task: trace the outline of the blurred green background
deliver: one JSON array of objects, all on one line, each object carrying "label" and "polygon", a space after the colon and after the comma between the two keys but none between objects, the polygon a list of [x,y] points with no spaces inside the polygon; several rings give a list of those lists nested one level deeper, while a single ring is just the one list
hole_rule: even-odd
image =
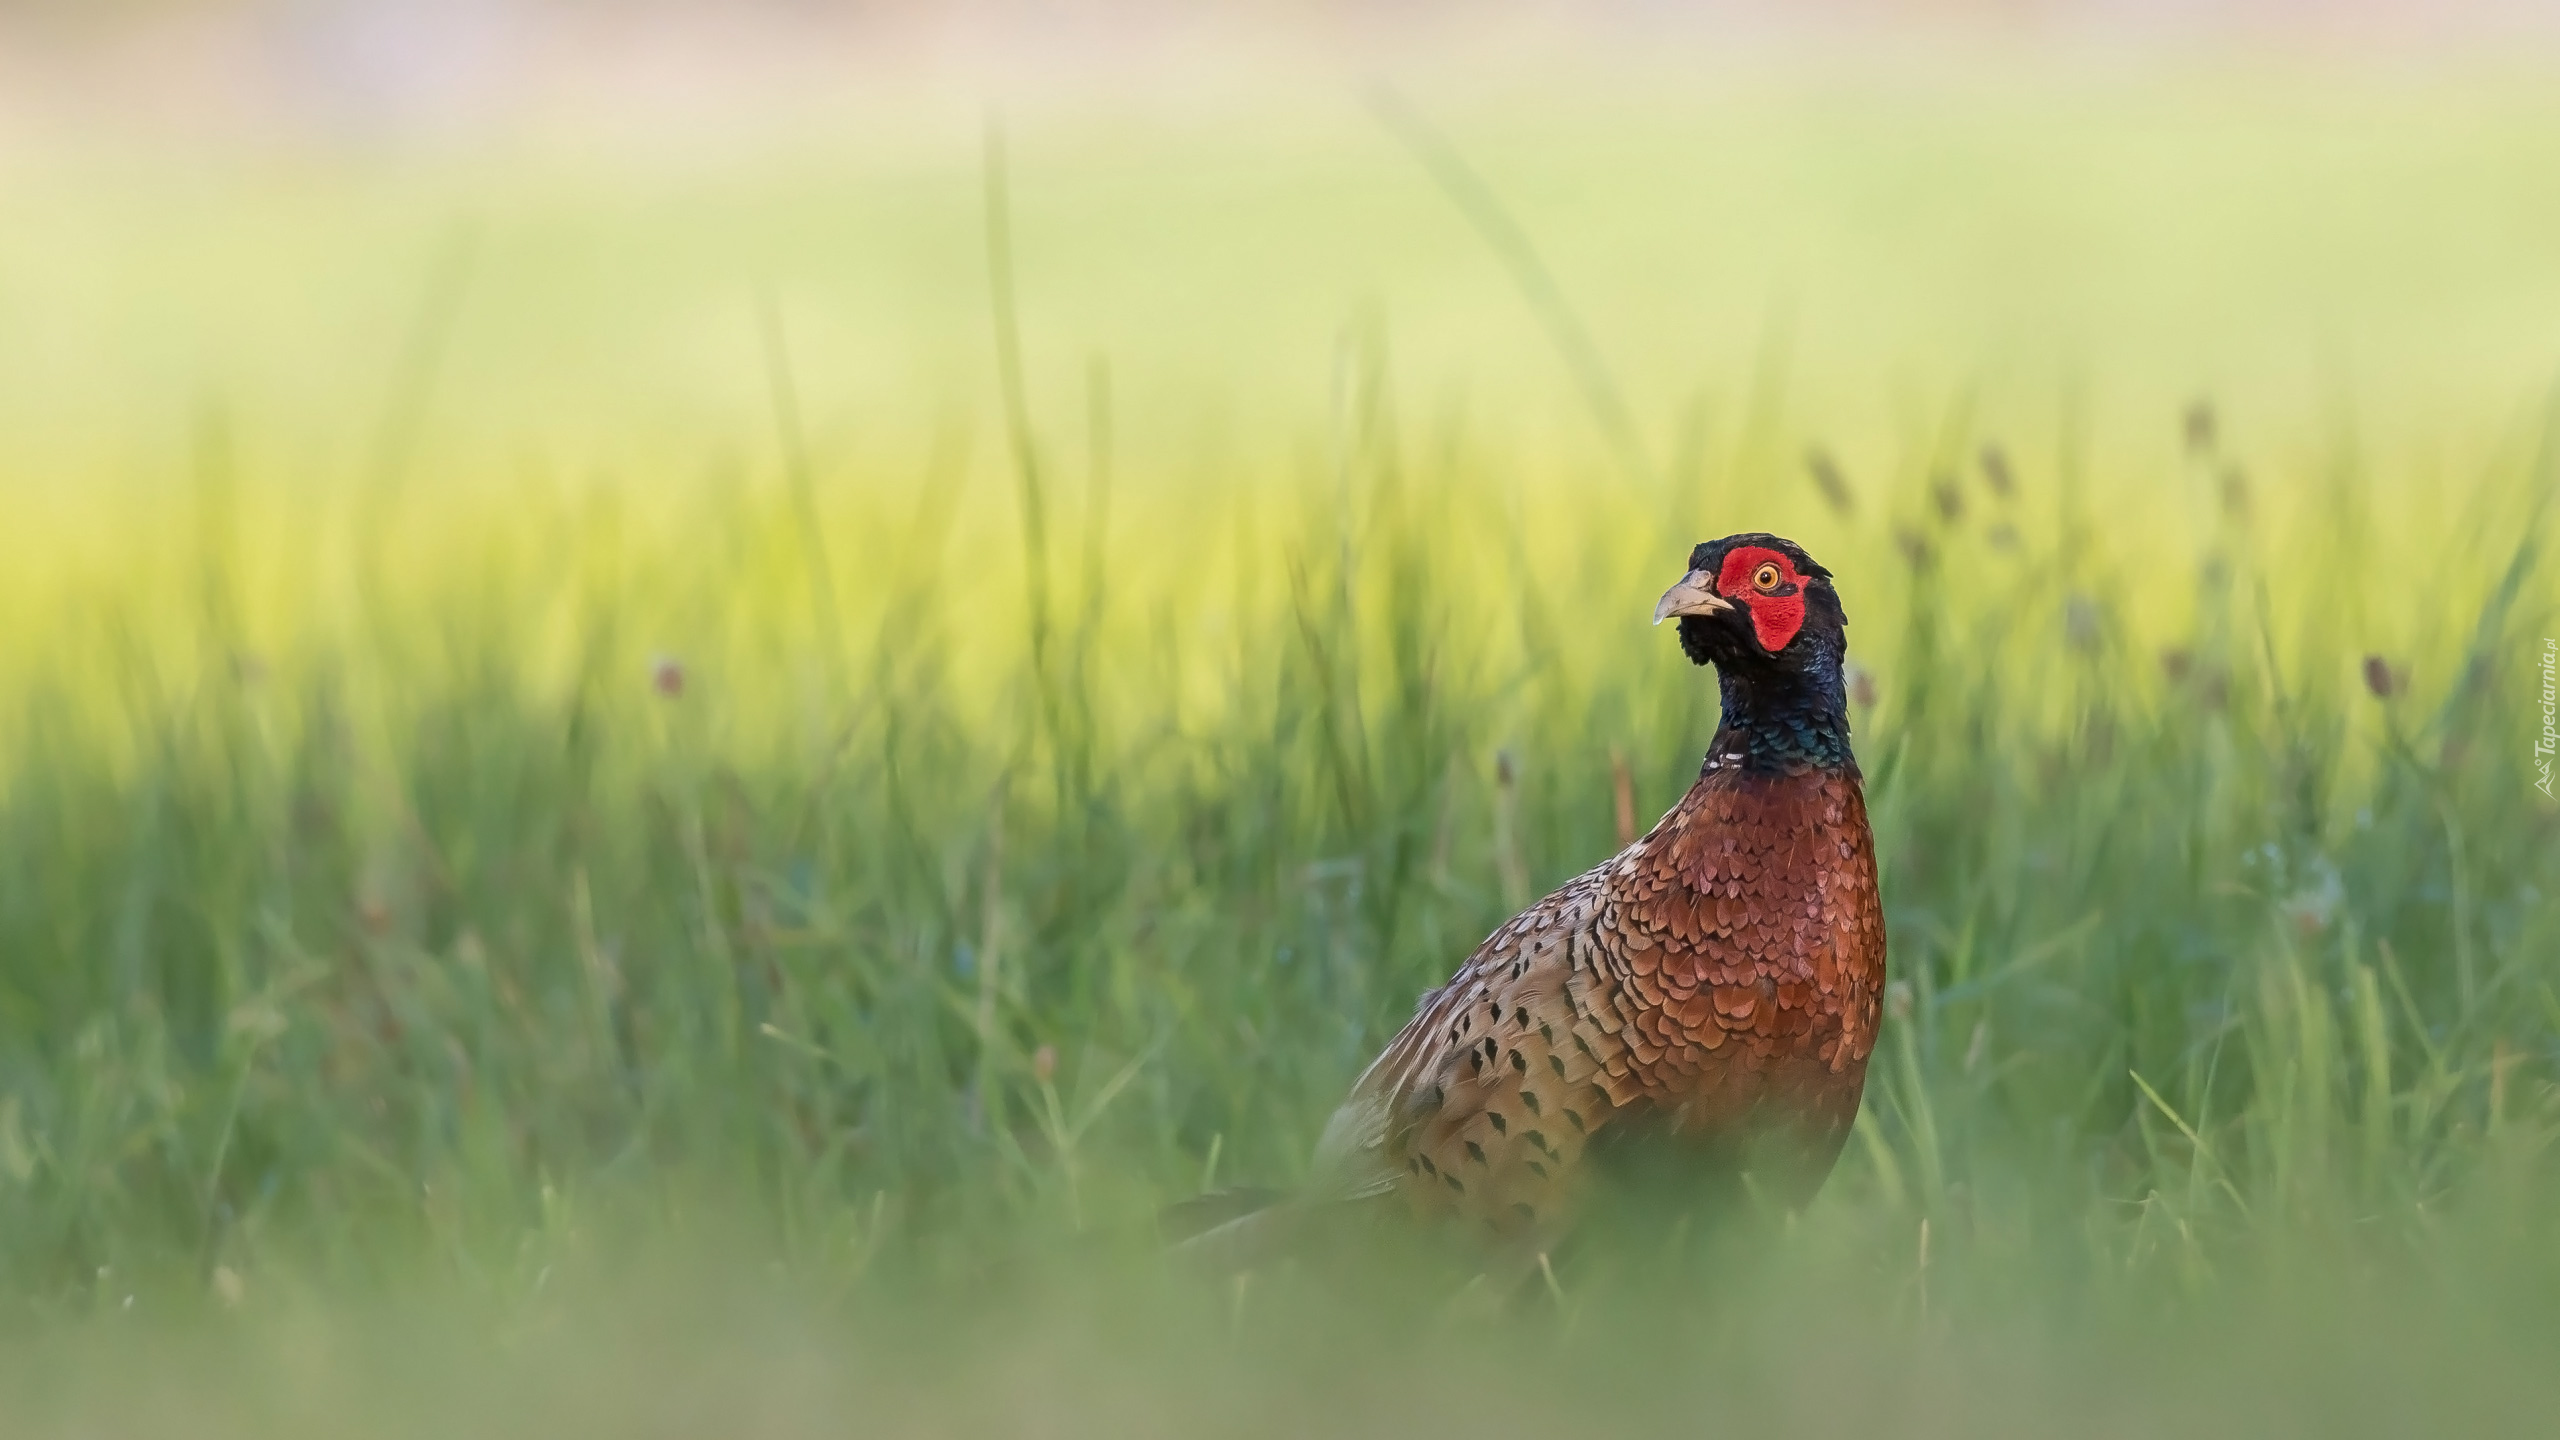
[{"label": "blurred green background", "polygon": [[[0,1406],[18,1433],[1128,1433],[1612,1429],[2360,1433],[2512,1425],[2549,1412],[2560,1284],[2560,811],[2538,787],[2560,462],[2560,103],[2547,27],[2528,9],[1999,9],[1009,10],[321,4],[0,10],[0,687]],[[1359,1065],[1493,924],[1618,845],[1617,787],[1647,823],[1693,776],[1715,701],[1646,616],[1692,541],[1762,527],[1797,537],[1841,577],[1896,980],[1858,1139],[1811,1211],[1587,1238],[1524,1296],[1436,1255],[1228,1282],[1164,1264],[1153,1209],[1219,1181],[1288,1183]]]}]

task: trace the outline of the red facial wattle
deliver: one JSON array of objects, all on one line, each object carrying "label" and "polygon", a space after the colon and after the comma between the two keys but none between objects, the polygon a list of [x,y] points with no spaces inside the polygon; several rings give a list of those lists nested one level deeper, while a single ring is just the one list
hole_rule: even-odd
[{"label": "red facial wattle", "polygon": [[[1772,655],[1784,648],[1798,633],[1805,615],[1804,582],[1783,552],[1760,546],[1740,546],[1726,553],[1715,589],[1722,597],[1748,605],[1758,641]],[[1772,592],[1762,591],[1754,582],[1754,574],[1764,565],[1775,565],[1781,579]]]}]

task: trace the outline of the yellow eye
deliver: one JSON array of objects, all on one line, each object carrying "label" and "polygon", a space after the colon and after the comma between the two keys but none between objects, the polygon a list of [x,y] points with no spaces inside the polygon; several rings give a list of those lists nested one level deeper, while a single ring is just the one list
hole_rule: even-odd
[{"label": "yellow eye", "polygon": [[1777,564],[1764,562],[1753,574],[1753,585],[1762,592],[1774,592],[1781,584],[1782,574]]}]

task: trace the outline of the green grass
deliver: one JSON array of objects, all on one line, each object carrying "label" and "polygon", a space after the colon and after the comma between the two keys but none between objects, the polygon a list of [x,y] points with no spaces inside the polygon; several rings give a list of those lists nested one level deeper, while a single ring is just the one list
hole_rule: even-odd
[{"label": "green grass", "polygon": [[[1499,112],[1451,127],[1516,209],[1619,374],[1633,429],[1613,451],[1494,261],[1380,131],[1225,124],[1278,173],[1256,196],[1326,266],[1348,223],[1399,239],[1381,308],[1342,284],[1320,326],[1249,282],[1289,246],[1180,222],[1148,241],[1169,290],[1238,307],[1061,339],[1061,321],[1144,274],[1085,185],[1178,220],[1216,145],[1015,126],[1022,400],[997,398],[973,153],[929,137],[845,181],[867,225],[913,198],[920,217],[827,271],[801,230],[823,165],[758,172],[735,249],[704,259],[709,224],[604,253],[563,242],[735,196],[680,165],[546,195],[540,166],[230,172],[193,269],[155,232],[73,252],[184,187],[147,167],[117,188],[52,177],[60,208],[20,250],[81,283],[13,294],[22,320],[112,319],[153,293],[196,357],[5,354],[34,390],[0,438],[22,506],[0,587],[0,1284],[11,1297],[0,1396],[34,1425],[228,1429],[842,1428],[1493,1430],[1589,1421],[1864,1430],[2488,1428],[2547,1406],[2560,1254],[2560,813],[2532,788],[2560,446],[2528,157],[2560,144],[2550,104],[2377,89],[2368,103],[2425,122],[2342,181],[2334,95],[2284,102],[2237,91],[1772,97]],[[1712,688],[1644,618],[1694,540],[1762,526],[1796,536],[1842,577],[1897,981],[1856,1142],[1811,1212],[1593,1242],[1528,1299],[1278,1275],[1239,1291],[1162,1272],[1150,1213],[1214,1179],[1291,1180],[1347,1080],[1428,987],[1520,902],[1613,850],[1619,762],[1643,823],[1684,788],[1715,720]],[[1644,162],[1758,117],[1815,179],[1767,217],[1883,306],[1876,345],[1819,297],[1782,323],[1739,281],[1701,300],[1664,268],[1608,269],[1621,228],[1695,215]],[[2119,296],[2032,330],[1944,310],[2003,289],[1937,209],[1955,195],[2050,241],[2029,291],[2183,296],[2166,322]],[[939,374],[864,384],[866,344],[828,290],[912,273]],[[370,321],[360,346],[223,318],[293,276]],[[1658,294],[1747,317],[1680,362],[1632,307]],[[2351,378],[2319,377],[2300,312],[2370,330]],[[1575,196],[1542,190],[1635,116],[1651,125]],[[2294,227],[2343,206],[2423,249],[2349,233],[2315,255]],[[2168,254],[2036,220],[2147,215]],[[2150,205],[2181,162],[2222,186],[2182,220]],[[2256,237],[2265,254],[2188,253],[2186,223]],[[2021,117],[2071,129],[2019,179]],[[1502,114],[1582,115],[1541,153]],[[1801,456],[1846,456],[1847,493],[1826,499]],[[1914,205],[1910,256],[1865,237]],[[2184,315],[2234,377],[2157,328]]]}]

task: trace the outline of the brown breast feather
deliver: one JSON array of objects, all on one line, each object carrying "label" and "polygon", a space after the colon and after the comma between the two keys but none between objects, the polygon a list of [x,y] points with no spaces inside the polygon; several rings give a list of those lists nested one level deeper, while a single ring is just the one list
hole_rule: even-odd
[{"label": "brown breast feather", "polygon": [[1774,1119],[1805,1130],[1826,1170],[1855,1113],[1875,1035],[1884,975],[1884,932],[1860,782],[1846,773],[1758,774],[1713,766],[1651,833],[1502,926],[1417,1013],[1367,1071],[1329,1127],[1318,1161],[1324,1191],[1344,1200],[1402,1189],[1423,1212],[1477,1219],[1508,1235],[1548,1230],[1570,1213],[1585,1146],[1602,1127],[1658,1112],[1676,1133],[1714,1139]]}]

